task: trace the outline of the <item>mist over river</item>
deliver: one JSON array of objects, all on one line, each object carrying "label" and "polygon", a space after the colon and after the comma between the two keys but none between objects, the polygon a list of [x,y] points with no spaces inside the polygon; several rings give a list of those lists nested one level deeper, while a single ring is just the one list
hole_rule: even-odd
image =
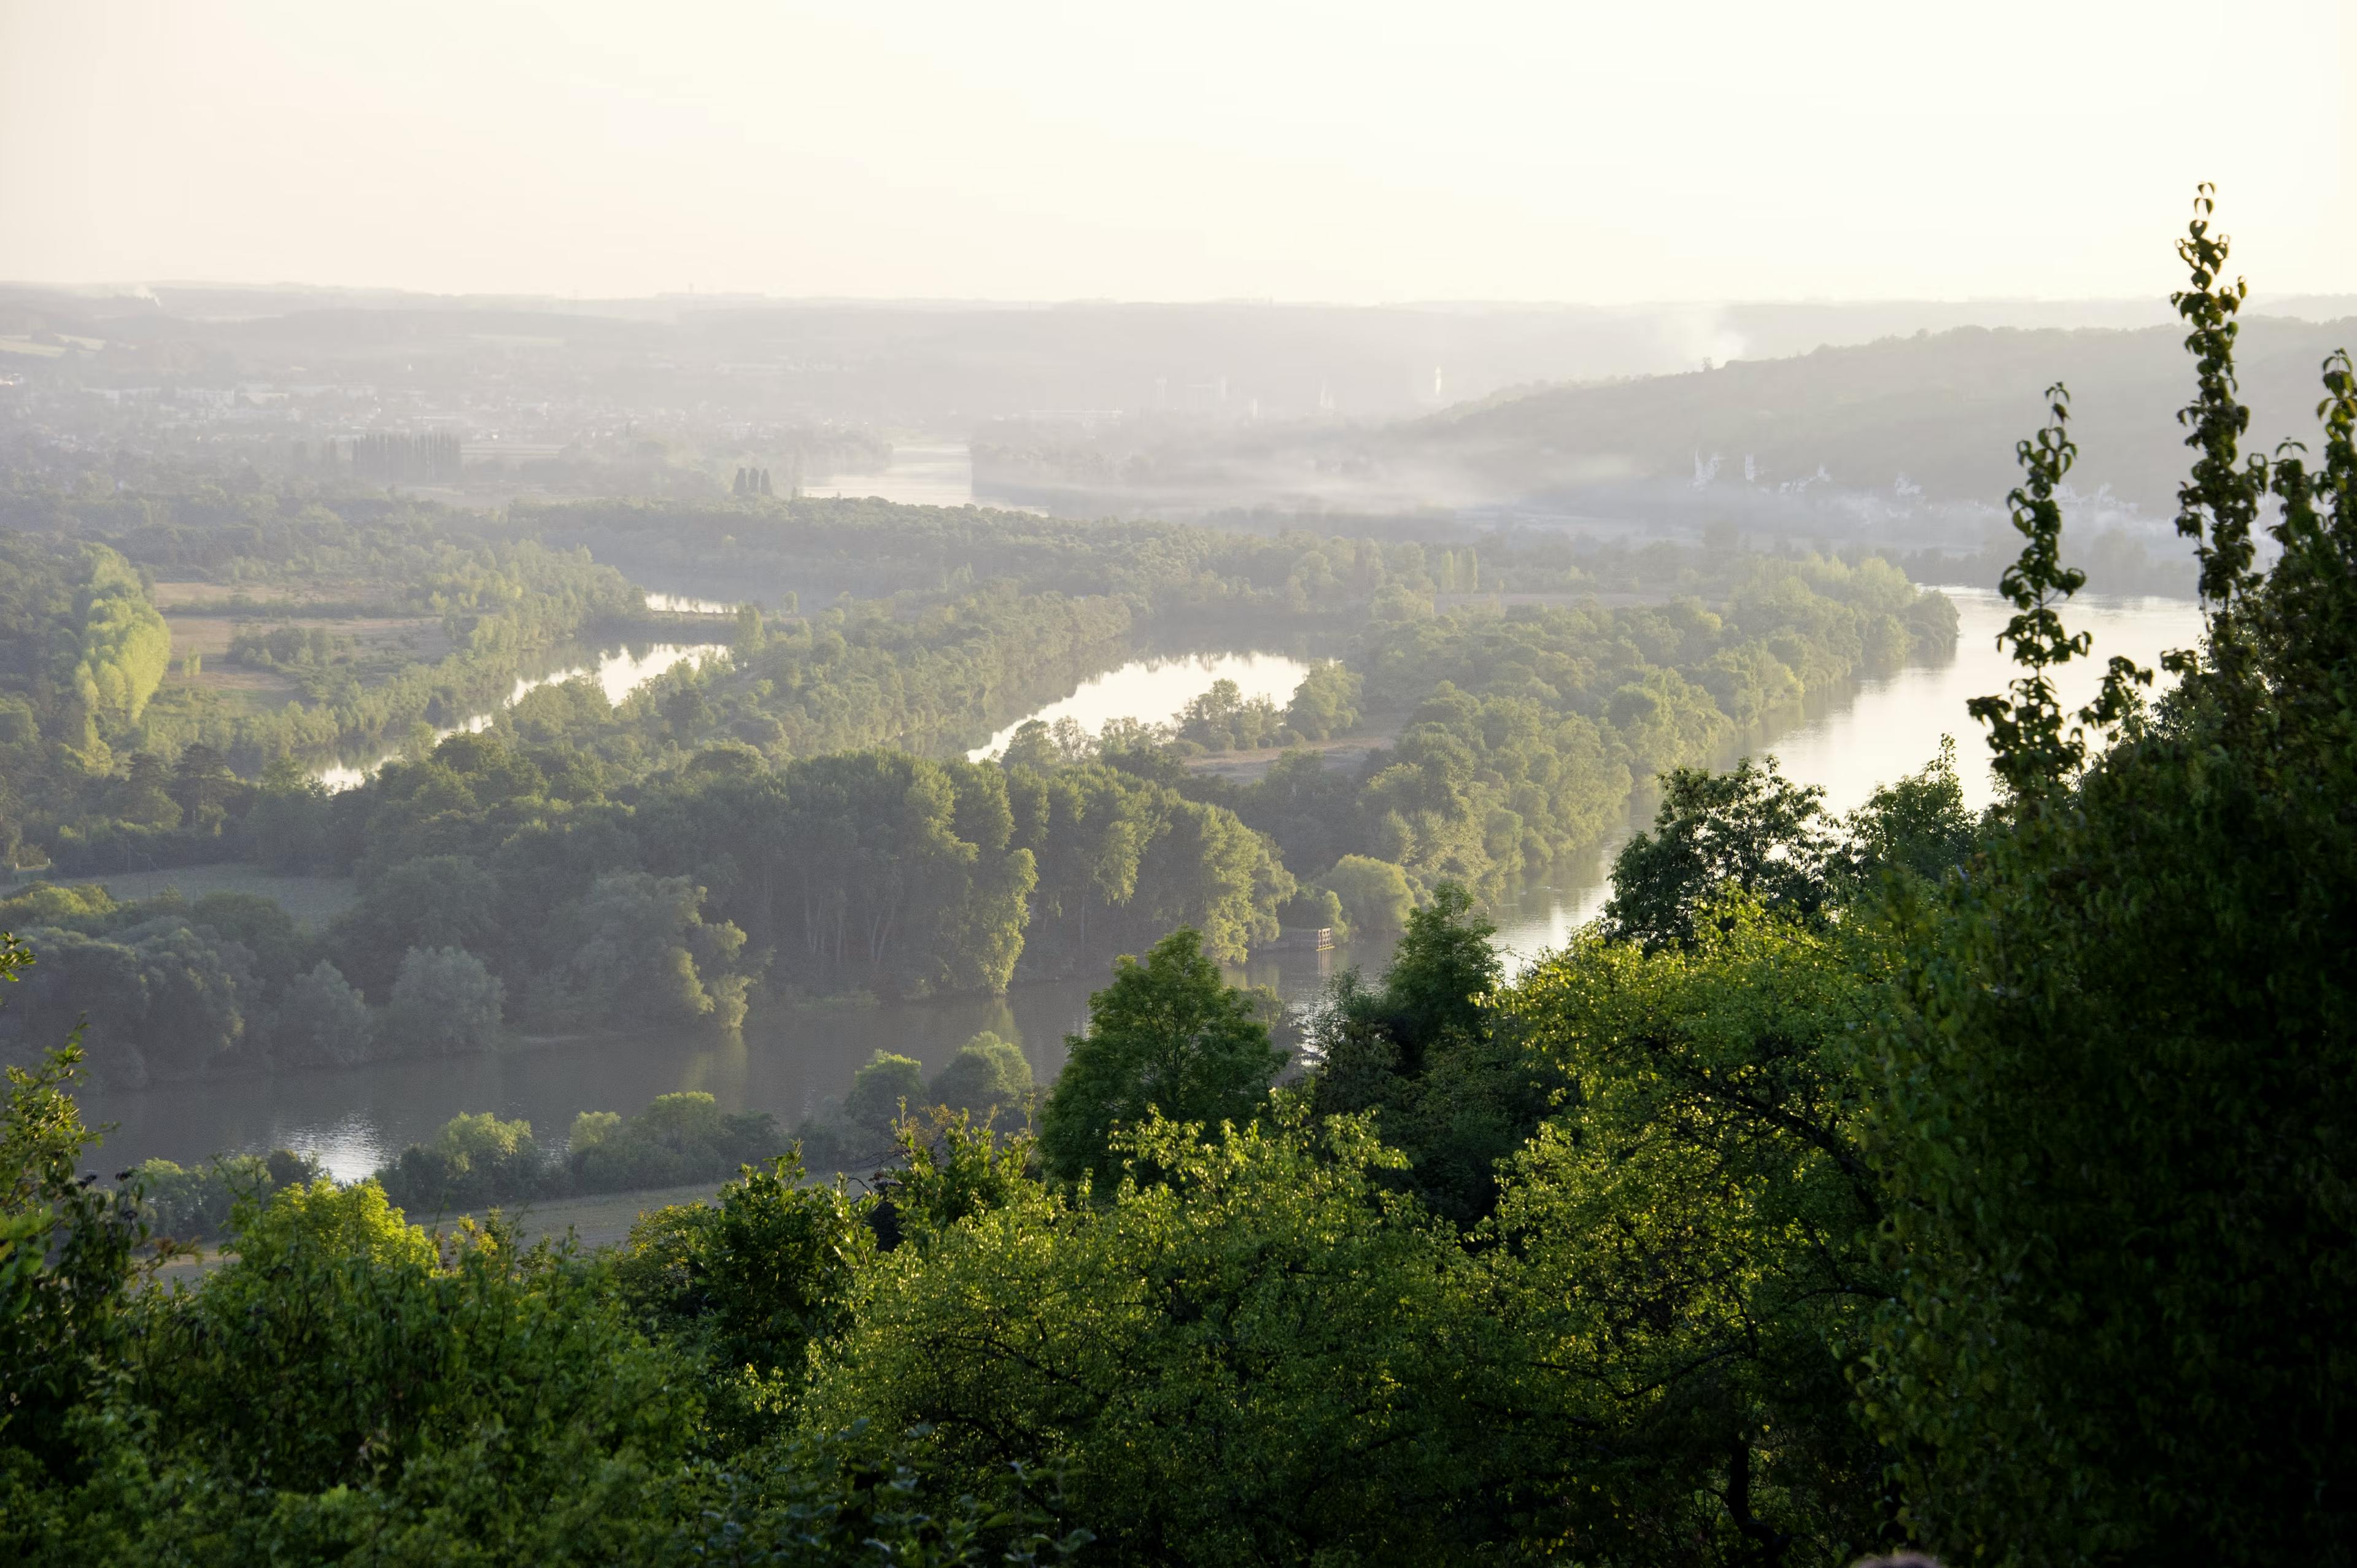
[{"label": "mist over river", "polygon": [[[933,1073],[978,1029],[1019,1042],[1044,1084],[1061,1068],[1064,1035],[1083,1026],[1091,981],[1017,985],[1004,997],[896,1004],[811,1005],[760,1013],[737,1038],[677,1032],[522,1044],[495,1056],[280,1072],[268,1077],[85,1094],[92,1122],[116,1123],[102,1156],[114,1169],[156,1155],[189,1164],[217,1153],[288,1147],[317,1154],[339,1177],[360,1176],[463,1111],[528,1119],[543,1140],[561,1140],[579,1111],[636,1112],[656,1094],[685,1090],[711,1091],[726,1110],[768,1110],[789,1128],[847,1088],[853,1071],[879,1047],[917,1058]],[[1779,756],[1788,775],[1823,786],[1835,813],[1858,805],[1877,784],[1919,769],[1936,753],[1943,734],[1955,736],[1967,800],[1976,808],[1996,798],[1983,738],[1964,708],[1968,698],[2001,691],[2015,668],[1993,645],[2009,609],[1987,590],[1948,589],[1962,616],[1961,643],[1953,660],[1860,682],[1793,716],[1743,748]],[[1559,943],[1601,908],[1612,849],[1652,812],[1650,791],[1641,791],[1618,833],[1512,887],[1492,910],[1515,968]],[[2067,703],[2085,702],[2107,657],[2123,652],[2153,668],[2163,650],[2193,646],[2201,632],[2197,607],[2181,600],[2110,600],[2074,602],[2067,624],[2093,633],[2093,659],[2067,667],[2060,684]],[[1135,665],[1090,683],[1089,715],[1160,718],[1231,668],[1215,658]],[[1333,972],[1351,963],[1380,968],[1389,942],[1367,940],[1323,953],[1287,950],[1254,956],[1234,978],[1271,985],[1297,1006],[1311,1001]],[[1172,668],[1185,670],[1191,689],[1169,699]],[[1270,660],[1263,680],[1283,680],[1282,661]]]}]

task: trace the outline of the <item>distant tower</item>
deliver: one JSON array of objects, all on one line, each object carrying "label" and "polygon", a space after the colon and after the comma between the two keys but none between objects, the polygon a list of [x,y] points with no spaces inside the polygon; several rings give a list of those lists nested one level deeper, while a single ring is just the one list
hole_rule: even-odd
[{"label": "distant tower", "polygon": [[1436,403],[1441,401],[1443,396],[1443,379],[1442,371],[1439,366],[1435,366],[1433,372],[1431,397]]}]

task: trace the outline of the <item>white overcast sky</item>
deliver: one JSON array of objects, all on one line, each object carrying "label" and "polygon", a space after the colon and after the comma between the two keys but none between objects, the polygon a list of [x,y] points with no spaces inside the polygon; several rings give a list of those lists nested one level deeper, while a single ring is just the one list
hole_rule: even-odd
[{"label": "white overcast sky", "polygon": [[2357,291],[2357,0],[1733,4],[1190,0],[1171,4],[918,0],[514,4],[0,0],[0,278],[76,283],[208,279],[613,296],[684,290],[874,297],[1630,300],[2152,295],[2176,281],[2169,243],[2197,178],[2218,181],[2239,264],[2267,292]]}]

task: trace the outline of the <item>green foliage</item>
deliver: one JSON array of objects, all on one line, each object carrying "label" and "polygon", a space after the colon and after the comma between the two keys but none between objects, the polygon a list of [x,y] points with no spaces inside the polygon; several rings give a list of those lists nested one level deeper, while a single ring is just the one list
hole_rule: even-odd
[{"label": "green foliage", "polygon": [[1770,908],[1803,917],[1813,915],[1826,899],[1827,865],[1835,849],[1823,821],[1821,788],[1786,781],[1772,756],[1760,767],[1747,757],[1727,774],[1681,768],[1666,776],[1653,836],[1639,832],[1618,854],[1612,875],[1614,892],[1603,917],[1610,936],[1656,948],[1692,941],[1698,907],[1728,885]]},{"label": "green foliage", "polygon": [[[2034,796],[2075,776],[2088,755],[2083,728],[2064,729],[2065,719],[2048,669],[2089,654],[2089,634],[2066,634],[2057,607],[2084,585],[2085,573],[2060,565],[2061,513],[2056,492],[2075,459],[2076,448],[2068,436],[2069,394],[2060,383],[2048,389],[2050,421],[2034,437],[2017,444],[2027,483],[2010,495],[2013,525],[2027,540],[2020,556],[2001,576],[2000,590],[2018,609],[1999,637],[1999,647],[2010,645],[2025,673],[2009,684],[2008,695],[1975,698],[1966,706],[1973,716],[1989,726],[1996,769],[2018,798]],[[2135,685],[2149,684],[2150,675],[2126,660],[2114,659],[2098,701],[2078,714],[2083,723],[2115,725],[2127,716]]]},{"label": "green foliage", "polygon": [[986,1122],[977,1124],[968,1113],[938,1107],[929,1124],[911,1118],[899,1124],[901,1163],[880,1185],[882,1200],[869,1218],[888,1248],[898,1245],[930,1246],[966,1218],[1020,1200],[1035,1185],[1030,1163],[1036,1141],[1025,1133],[1001,1138]]},{"label": "green foliage", "polygon": [[254,894],[223,891],[205,895],[188,907],[187,918],[192,927],[244,948],[257,978],[267,991],[282,988],[307,967],[316,948],[311,939],[275,901]]},{"label": "green foliage", "polygon": [[1889,872],[1934,883],[1965,866],[1980,839],[1980,825],[1964,805],[1953,738],[1943,736],[1940,754],[1917,774],[1876,788],[1866,803],[1843,818],[1846,843],[1837,859],[1837,878],[1849,886],[1835,888],[1836,899],[1855,897],[1872,878]]},{"label": "green foliage", "polygon": [[928,1103],[921,1066],[915,1058],[878,1050],[856,1072],[838,1114],[809,1119],[796,1130],[796,1140],[815,1169],[843,1172],[868,1172],[890,1161],[898,1145],[897,1126],[904,1115],[920,1114]]},{"label": "green foliage", "polygon": [[878,1050],[855,1075],[845,1106],[845,1116],[861,1129],[885,1133],[901,1115],[906,1105],[923,1103],[924,1087],[921,1064],[913,1058]]},{"label": "green foliage", "polygon": [[1379,934],[1404,930],[1415,909],[1415,893],[1404,871],[1397,865],[1353,854],[1340,857],[1322,879],[1324,889],[1335,897],[1347,925],[1354,931]]},{"label": "green foliage", "polygon": [[1034,1072],[1019,1047],[985,1030],[970,1039],[931,1084],[927,1092],[931,1102],[971,1116],[976,1123],[989,1128],[1025,1120],[1035,1090]]},{"label": "green foliage", "polygon": [[2249,426],[2249,412],[2238,400],[2233,354],[2240,326],[2233,320],[2248,294],[2244,281],[2222,287],[2229,247],[2227,236],[2211,234],[2212,188],[2205,183],[2197,190],[2195,214],[2177,252],[2189,269],[2191,287],[2173,294],[2170,301],[2191,329],[2184,345],[2196,360],[2196,398],[2179,413],[2179,424],[2188,429],[2185,445],[2199,454],[2179,494],[2178,532],[2196,542],[2200,592],[2211,612],[2210,639],[2212,657],[2233,660],[2239,652],[2234,611],[2255,585],[2253,529],[2268,489],[2272,466],[2262,454],[2239,462],[2238,444]]},{"label": "green foliage", "polygon": [[[174,750],[191,743],[206,745],[251,775],[282,756],[365,753],[426,720],[441,723],[500,705],[535,657],[595,629],[619,629],[641,612],[641,600],[618,573],[582,553],[484,537],[482,520],[422,508],[309,503],[267,494],[251,498],[252,513],[225,527],[184,498],[157,507],[180,515],[163,524],[116,532],[102,519],[72,519],[82,532],[111,538],[143,564],[177,576],[281,590],[287,597],[257,602],[242,592],[226,607],[271,619],[240,627],[231,660],[276,673],[299,691],[301,699],[250,708],[205,685],[176,685],[159,694],[143,718],[146,741]],[[433,631],[448,650],[437,659],[405,646],[371,647],[323,627],[285,624],[293,616],[404,620]]]},{"label": "green foliage", "polygon": [[1140,1125],[1153,1113],[1202,1126],[1249,1123],[1265,1110],[1268,1087],[1285,1062],[1249,994],[1227,987],[1198,933],[1183,927],[1153,947],[1143,962],[1126,955],[1116,961],[1113,984],[1091,996],[1087,1035],[1068,1036],[1068,1063],[1041,1108],[1039,1146],[1047,1168],[1060,1178],[1113,1177],[1110,1155],[1117,1129]]},{"label": "green foliage", "polygon": [[464,856],[443,854],[419,858],[390,868],[369,881],[359,902],[334,919],[327,934],[328,951],[342,972],[367,995],[387,1001],[409,950],[435,947],[487,950],[498,938],[498,886],[490,873]]},{"label": "green foliage", "polygon": [[810,758],[774,772],[707,774],[641,802],[632,827],[648,864],[693,877],[725,919],[746,933],[750,950],[771,952],[770,984],[816,993],[865,989],[879,994],[910,995],[1002,989],[1023,948],[1024,908],[1037,875],[1032,854],[1015,841],[1004,776],[995,768],[929,761],[884,752]]},{"label": "green foliage", "polygon": [[1318,1063],[1309,1089],[1311,1102],[1321,1116],[1379,1113],[1377,1127],[1408,1162],[1401,1180],[1430,1210],[1458,1224],[1471,1224],[1495,1205],[1497,1167],[1534,1135],[1562,1081],[1491,1008],[1502,975],[1491,923],[1475,913],[1464,888],[1444,883],[1428,907],[1412,913],[1379,985],[1368,987],[1354,969],[1337,976],[1309,1029],[1308,1051]]},{"label": "green foliage", "polygon": [[1196,929],[1219,960],[1240,962],[1251,947],[1274,940],[1279,931],[1276,907],[1294,894],[1297,886],[1270,842],[1222,806],[1189,800],[1174,788],[1105,763],[1065,767],[1046,774],[1018,768],[1007,773],[1006,788],[1015,842],[1030,856],[1038,875],[1023,942],[1025,977],[1045,977],[1089,972],[1126,945],[1142,948],[1179,925]]},{"label": "green foliage", "polygon": [[[75,596],[79,637],[68,685],[73,695],[67,711],[70,716],[77,708],[84,723],[116,736],[137,725],[170,663],[170,634],[137,575],[122,556],[102,545],[86,549],[86,575]],[[83,745],[70,729],[62,737],[70,745]]]},{"label": "green foliage", "polygon": [[258,1205],[281,1187],[315,1184],[325,1172],[314,1157],[282,1149],[265,1155],[223,1155],[200,1167],[186,1169],[168,1160],[150,1159],[133,1168],[125,1185],[135,1190],[153,1235],[181,1243],[201,1242],[225,1233],[240,1203]]},{"label": "green foliage", "polygon": [[92,883],[60,886],[38,880],[0,902],[0,929],[23,929],[38,926],[81,931],[103,929],[118,908],[104,886]]},{"label": "green foliage", "polygon": [[1206,1141],[1204,1128],[1152,1119],[1119,1140],[1114,1155],[1159,1176],[1099,1190],[1103,1204],[1064,1198],[1028,1180],[914,1244],[893,1249],[856,1278],[850,1328],[814,1374],[803,1425],[819,1432],[863,1422],[869,1438],[913,1427],[919,1455],[956,1487],[981,1489],[1016,1463],[1064,1469],[1071,1510],[1097,1535],[1105,1560],[1193,1563],[1442,1560],[1480,1536],[1501,1503],[1483,1493],[1501,1445],[1481,1392],[1492,1340],[1472,1302],[1471,1269],[1456,1248],[1383,1200],[1372,1174],[1396,1163],[1357,1122],[1339,1121],[1313,1133],[1297,1109],[1273,1127],[1241,1126]]},{"label": "green foliage", "polygon": [[688,748],[724,734],[747,741],[773,761],[889,746],[930,756],[954,755],[984,741],[994,727],[1128,655],[1133,636],[1145,629],[1146,600],[1105,596],[1068,596],[1031,582],[1001,582],[954,594],[912,589],[869,600],[847,600],[808,618],[794,618],[768,631],[758,649],[741,644],[726,668],[673,671],[620,703],[603,743],[617,754]]},{"label": "green foliage", "polygon": [[713,1096],[697,1090],[660,1095],[637,1115],[603,1129],[587,1144],[579,1142],[579,1122],[568,1159],[571,1190],[588,1192],[627,1190],[724,1178],[742,1166],[772,1158],[782,1151],[784,1141],[774,1120],[766,1112],[722,1112]]},{"label": "green foliage", "polygon": [[[1351,856],[1361,839],[1358,779],[1318,752],[1297,748],[1285,753],[1255,784],[1220,796],[1247,825],[1281,845],[1286,868],[1310,885],[1331,884],[1330,867]],[[1204,787],[1200,779],[1190,783],[1199,792]]]},{"label": "green foliage", "polygon": [[686,1351],[701,1368],[726,1420],[750,1429],[769,1427],[798,1394],[811,1350],[845,1326],[854,1282],[875,1251],[863,1204],[854,1202],[839,1188],[809,1185],[797,1155],[791,1154],[743,1170],[709,1205],[662,1208],[641,1217],[616,1263],[620,1295],[652,1333]]},{"label": "green foliage", "polygon": [[379,1023],[360,994],[332,964],[323,959],[287,986],[277,1004],[272,1028],[274,1059],[290,1063],[315,1063],[347,1066],[365,1061],[375,1053],[379,1036]]},{"label": "green foliage", "polygon": [[814,1169],[871,1173],[906,1154],[909,1127],[931,1123],[937,1129],[963,1120],[983,1130],[1015,1127],[1028,1121],[1036,1092],[1030,1067],[1019,1047],[986,1030],[974,1037],[928,1086],[916,1059],[879,1050],[857,1070],[839,1112],[805,1121],[795,1135]]},{"label": "green foliage", "polygon": [[1531,1337],[1534,1360],[1575,1372],[1545,1391],[1564,1402],[1550,1418],[1583,1434],[1577,1471],[1562,1477],[1569,1542],[1591,1561],[1850,1562],[1889,1528],[1878,1477],[1884,1456],[1854,1418],[1843,1362],[1890,1283],[1868,1258],[1868,1237],[1880,1206],[1858,1139],[1867,1088],[1857,1041],[1872,993],[1838,939],[1738,899],[1711,908],[1690,948],[1652,950],[1586,935],[1523,977],[1504,1003],[1534,1052],[1567,1083],[1561,1108],[1508,1163],[1491,1235],[1501,1311]]},{"label": "green foliage", "polygon": [[1275,743],[1282,720],[1274,703],[1265,697],[1244,700],[1235,681],[1222,678],[1206,692],[1190,700],[1175,717],[1177,738],[1213,752],[1262,747]]},{"label": "green foliage", "polygon": [[988,1491],[944,1497],[898,1445],[879,1458],[869,1457],[836,1437],[798,1437],[744,1450],[726,1463],[705,1463],[690,1469],[667,1501],[677,1524],[670,1535],[649,1546],[666,1561],[708,1561],[833,1568],[887,1563],[922,1568],[980,1568],[985,1563],[1028,1564],[1073,1561],[1094,1538],[1084,1529],[1059,1530],[1060,1496],[1016,1471],[992,1477]]},{"label": "green foliage", "polygon": [[154,1423],[144,1438],[152,1468],[124,1499],[148,1553],[179,1551],[221,1562],[267,1552],[337,1557],[362,1549],[425,1561],[463,1551],[481,1561],[584,1561],[613,1556],[631,1537],[650,1463],[680,1454],[694,1414],[666,1359],[638,1337],[603,1286],[603,1273],[544,1248],[521,1253],[500,1233],[463,1231],[440,1245],[402,1219],[371,1184],[339,1190],[325,1183],[286,1190],[238,1229],[238,1258],[195,1292],[158,1297],[145,1307],[130,1390]]},{"label": "green foliage", "polygon": [[557,993],[534,1011],[550,1019],[569,1016],[651,1026],[709,1022],[724,1028],[735,1028],[744,1020],[748,977],[733,971],[747,939],[728,921],[706,922],[701,910],[706,892],[683,877],[658,878],[643,872],[609,872],[598,876],[583,900],[569,912],[571,961],[548,981]]},{"label": "green foliage", "polygon": [[[2180,297],[2199,371],[2187,512],[2207,530],[2203,565],[2212,637],[2158,715],[2079,772],[2050,766],[2051,728],[1992,725],[2000,767],[2022,782],[2009,825],[1964,878],[1901,897],[1892,913],[1900,963],[1878,1025],[1886,1060],[1869,1141],[1889,1197],[1889,1240],[1900,1288],[1879,1316],[1860,1384],[1867,1411],[1900,1456],[1912,1527],[1953,1560],[2026,1563],[2338,1560],[2352,1550],[2342,1481],[2357,1466],[2343,1410],[2352,1389],[2341,1324],[2357,1272],[2345,1111],[2357,1089],[2345,932],[2357,927],[2357,844],[2350,822],[2357,551],[2357,408],[2342,358],[2326,364],[2324,484],[2286,464],[2280,563],[2263,583],[2246,579],[2246,484],[2260,467],[2236,465],[2231,316],[2241,293],[2215,294],[2223,243],[2208,236],[2206,194],[2187,248],[2195,288]],[[2035,576],[2040,542],[2031,539],[2021,571]],[[2079,641],[2053,625],[2047,646]]]},{"label": "green foliage", "polygon": [[1657,949],[1695,941],[1700,912],[1731,894],[1783,915],[1806,920],[1832,908],[1867,901],[1887,874],[1933,881],[1963,867],[1979,841],[1980,825],[1964,807],[1952,740],[1943,738],[1942,752],[1919,773],[1875,789],[1866,802],[1835,823],[1821,808],[1822,789],[1784,780],[1772,756],[1762,767],[1746,757],[1726,774],[1682,768],[1668,777],[1653,834],[1638,833],[1617,856],[1601,928],[1609,937]]},{"label": "green foliage", "polygon": [[544,1162],[527,1121],[502,1122],[488,1112],[457,1115],[447,1122],[433,1144],[409,1144],[393,1164],[377,1173],[375,1180],[390,1201],[405,1208],[439,1216],[533,1197],[547,1185]]},{"label": "green foliage", "polygon": [[410,948],[393,983],[384,1036],[394,1051],[423,1056],[444,1056],[477,1053],[493,1048],[500,1036],[504,986],[474,957],[459,949],[447,948]]},{"label": "green foliage", "polygon": [[[135,1190],[99,1188],[78,1176],[77,1165],[99,1136],[83,1123],[70,1090],[80,1061],[79,1043],[70,1037],[33,1069],[5,1069],[5,1108],[0,1108],[0,1547],[22,1542],[14,1497],[25,1490],[80,1478],[85,1464],[70,1430],[75,1411],[94,1395],[106,1356],[120,1345],[124,1289],[134,1275],[133,1251],[146,1235]],[[14,983],[34,958],[15,936],[0,931],[0,981]]]},{"label": "green foliage", "polygon": [[1284,714],[1285,724],[1305,740],[1321,740],[1350,733],[1359,723],[1362,682],[1359,674],[1344,664],[1329,660],[1314,663],[1292,693]]},{"label": "green foliage", "polygon": [[242,945],[188,924],[185,909],[132,906],[113,911],[104,935],[33,927],[27,934],[42,950],[43,962],[28,978],[16,1007],[0,1016],[0,1048],[20,1060],[37,1059],[44,1041],[61,1039],[85,1018],[94,1069],[111,1082],[129,1084],[198,1077],[260,1058],[263,989]]},{"label": "green foliage", "polygon": [[502,1122],[487,1112],[457,1115],[432,1143],[411,1144],[374,1176],[394,1202],[419,1211],[442,1214],[549,1197],[679,1186],[699,1181],[718,1182],[743,1166],[776,1157],[785,1144],[773,1118],[765,1112],[723,1112],[708,1092],[688,1091],[660,1095],[634,1117],[607,1112],[578,1113],[563,1151],[541,1149],[525,1121]]},{"label": "green foliage", "polygon": [[86,1015],[93,1073],[103,1080],[126,1083],[195,1077],[264,1064],[350,1063],[373,1055],[380,1034],[378,1020],[332,964],[315,958],[318,943],[274,902],[253,895],[218,891],[189,904],[170,889],[154,899],[117,905],[100,885],[33,885],[0,906],[0,920],[36,931],[53,961],[29,986],[16,1017],[0,1016],[0,1048],[31,1060],[42,1038],[56,1038]]},{"label": "green foliage", "polygon": [[1857,674],[1953,648],[1953,607],[1916,591],[1887,563],[1794,562],[1747,556],[1721,612],[1690,599],[1653,607],[1474,609],[1368,628],[1351,660],[1368,710],[1405,715],[1396,741],[1354,781],[1329,779],[1307,757],[1232,797],[1240,817],[1275,838],[1296,875],[1318,879],[1345,854],[1394,863],[1418,886],[1453,880],[1485,892],[1598,836],[1624,804],[1635,779],[1697,763],[1753,725]]}]

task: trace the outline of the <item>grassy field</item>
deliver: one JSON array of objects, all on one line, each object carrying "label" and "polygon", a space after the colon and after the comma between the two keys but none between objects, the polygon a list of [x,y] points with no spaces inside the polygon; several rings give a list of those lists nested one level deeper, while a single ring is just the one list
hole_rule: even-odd
[{"label": "grassy field", "polygon": [[[234,630],[240,623],[229,618],[171,613],[166,620],[171,635],[172,670],[165,683],[169,687],[192,686],[216,694],[235,713],[272,713],[304,695],[299,682],[280,671],[229,665],[225,660]],[[186,676],[186,660],[191,653],[202,657],[202,671],[193,682]]]},{"label": "grassy field", "polygon": [[[716,1183],[557,1200],[510,1210],[507,1216],[525,1246],[542,1240],[564,1240],[568,1235],[585,1250],[616,1245],[624,1240],[641,1213],[671,1206],[709,1203],[721,1185]],[[178,1260],[163,1271],[165,1279],[185,1279],[209,1272],[227,1260],[218,1251],[207,1251],[196,1257]],[[406,1218],[431,1230],[448,1229],[460,1218],[482,1219],[481,1215],[431,1216],[413,1213]]]},{"label": "grassy field", "polygon": [[200,613],[239,601],[279,603],[341,603],[382,596],[386,592],[382,585],[361,579],[264,585],[178,580],[154,583],[150,598],[167,615],[192,609]]},{"label": "grassy field", "polygon": [[249,865],[229,864],[130,873],[113,872],[80,876],[38,878],[62,884],[101,883],[117,901],[145,900],[173,887],[190,901],[214,892],[253,893],[274,898],[300,923],[317,929],[357,900],[356,886],[350,878],[282,875],[266,872]]},{"label": "grassy field", "polygon": [[[238,630],[244,627],[323,628],[336,638],[334,664],[370,685],[414,665],[437,663],[453,650],[442,622],[432,617],[244,615],[231,612],[229,602],[245,590],[221,585],[174,582],[156,584],[154,597],[165,615],[170,632],[172,667],[165,683],[170,688],[197,688],[235,714],[273,714],[291,702],[306,701],[305,683],[292,673],[262,666],[231,663],[228,651]],[[200,673],[191,680],[186,671],[190,655],[200,659]],[[354,595],[363,595],[367,585],[330,585],[328,591],[348,586]]]},{"label": "grassy field", "polygon": [[[641,1213],[671,1206],[709,1203],[722,1183],[716,1182],[676,1187],[553,1200],[509,1211],[509,1216],[526,1244],[544,1239],[561,1240],[570,1233],[583,1248],[608,1246],[623,1241]],[[460,1217],[434,1217],[414,1214],[408,1218],[431,1229]]]},{"label": "grassy field", "polygon": [[1397,723],[1371,725],[1381,733],[1299,744],[1290,747],[1274,747],[1209,754],[1185,758],[1184,765],[1189,771],[1215,776],[1239,785],[1254,783],[1264,778],[1290,749],[1301,749],[1321,754],[1328,767],[1355,771],[1371,753],[1390,745],[1395,737]]}]

